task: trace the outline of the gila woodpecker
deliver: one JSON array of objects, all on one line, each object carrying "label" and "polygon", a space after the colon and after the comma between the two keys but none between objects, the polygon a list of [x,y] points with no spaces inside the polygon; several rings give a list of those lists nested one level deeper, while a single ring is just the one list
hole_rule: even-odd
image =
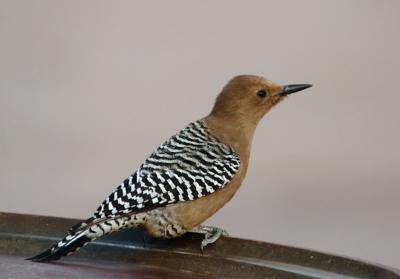
[{"label": "gila woodpecker", "polygon": [[261,118],[274,106],[290,94],[312,86],[307,84],[298,84],[282,86],[258,76],[242,75],[233,78],[221,91],[210,114],[203,118],[190,124],[158,147],[135,172],[120,184],[103,202],[90,218],[72,227],[67,236],[47,250],[29,260],[41,262],[55,260],[72,253],[96,238],[127,228],[143,227],[152,237],[165,238],[176,238],[189,231],[205,231],[205,237],[201,244],[201,248],[210,243],[214,243],[224,231],[217,228],[200,226],[202,222],[211,216],[232,198],[244,179],[248,166],[252,139],[256,127]]}]

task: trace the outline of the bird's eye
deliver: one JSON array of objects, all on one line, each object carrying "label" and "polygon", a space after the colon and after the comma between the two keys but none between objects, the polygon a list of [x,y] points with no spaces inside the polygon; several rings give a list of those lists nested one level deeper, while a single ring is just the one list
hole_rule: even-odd
[{"label": "bird's eye", "polygon": [[267,96],[267,94],[266,90],[261,90],[257,92],[257,96],[263,98]]}]

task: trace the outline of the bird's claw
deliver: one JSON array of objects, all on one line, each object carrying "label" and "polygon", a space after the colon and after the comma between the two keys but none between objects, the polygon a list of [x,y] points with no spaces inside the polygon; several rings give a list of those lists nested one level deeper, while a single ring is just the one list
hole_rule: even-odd
[{"label": "bird's claw", "polygon": [[229,236],[228,232],[224,229],[219,228],[217,227],[205,226],[201,226],[194,231],[195,232],[200,233],[204,233],[204,238],[201,243],[200,248],[202,253],[204,252],[204,248],[210,244],[214,243],[215,242],[219,239],[221,235],[224,236]]}]

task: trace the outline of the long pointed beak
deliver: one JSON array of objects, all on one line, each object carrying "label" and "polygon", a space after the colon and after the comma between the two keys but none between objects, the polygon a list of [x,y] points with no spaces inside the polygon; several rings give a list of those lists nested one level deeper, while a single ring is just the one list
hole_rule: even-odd
[{"label": "long pointed beak", "polygon": [[308,88],[312,86],[311,84],[292,84],[290,85],[286,85],[284,86],[282,91],[276,95],[280,96],[285,96],[296,92],[301,91]]}]

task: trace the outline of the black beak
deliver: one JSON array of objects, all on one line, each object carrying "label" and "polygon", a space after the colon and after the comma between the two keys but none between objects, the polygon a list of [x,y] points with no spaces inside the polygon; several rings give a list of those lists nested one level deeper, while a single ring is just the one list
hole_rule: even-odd
[{"label": "black beak", "polygon": [[290,85],[286,85],[284,86],[282,91],[276,95],[280,96],[285,96],[296,92],[301,91],[308,88],[312,86],[311,84],[292,84]]}]

